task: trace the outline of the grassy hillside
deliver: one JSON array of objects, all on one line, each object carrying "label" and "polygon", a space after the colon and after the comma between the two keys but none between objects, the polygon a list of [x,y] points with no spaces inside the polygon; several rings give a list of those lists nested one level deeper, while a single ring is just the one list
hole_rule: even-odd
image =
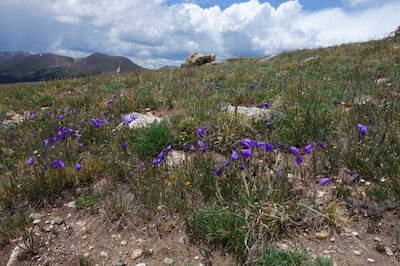
[{"label": "grassy hillside", "polygon": [[[110,188],[99,196],[105,198],[119,183],[127,186],[146,210],[145,218],[155,215],[158,206],[165,205],[169,213],[178,213],[185,219],[187,232],[195,242],[223,249],[236,255],[239,262],[261,262],[264,258],[256,252],[267,252],[264,245],[294,227],[328,227],[338,231],[344,226],[335,209],[345,205],[348,217],[357,216],[358,201],[365,201],[380,208],[373,218],[379,219],[388,210],[398,215],[400,199],[400,42],[382,40],[317,49],[287,52],[268,58],[235,58],[223,63],[192,70],[173,69],[116,75],[105,75],[51,82],[5,85],[0,85],[0,119],[10,120],[9,110],[21,114],[26,111],[26,120],[20,124],[10,125],[0,124],[0,176],[0,208],[2,215],[0,237],[3,245],[25,225],[22,218],[31,205],[42,205],[46,200],[84,196],[77,188],[90,188],[94,182],[105,178]],[[121,122],[121,114],[153,110],[155,114],[163,116],[165,122],[142,129],[130,130],[127,126],[114,130]],[[267,101],[272,115],[256,122],[249,121],[239,115],[230,115],[222,108],[227,105],[263,107]],[[323,178],[330,178],[333,198],[322,207],[306,192],[315,188]],[[171,150],[184,150],[189,159],[179,166],[169,166],[164,159]],[[305,206],[312,206],[320,215],[318,224],[305,218],[313,213]],[[266,151],[262,143],[272,144],[274,151]],[[254,147],[244,144],[245,139],[255,141]],[[101,128],[91,120],[97,118],[101,119]],[[222,163],[216,154],[227,157]]]}]

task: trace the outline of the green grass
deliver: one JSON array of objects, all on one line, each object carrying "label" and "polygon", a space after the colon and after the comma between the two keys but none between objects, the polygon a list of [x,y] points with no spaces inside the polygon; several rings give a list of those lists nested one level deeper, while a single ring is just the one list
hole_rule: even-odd
[{"label": "green grass", "polygon": [[[356,177],[352,183],[340,185],[333,191],[333,205],[325,204],[320,211],[330,219],[315,217],[309,221],[340,230],[335,211],[343,201],[354,216],[353,199],[364,196],[378,204],[389,199],[400,209],[400,174],[399,111],[400,57],[395,46],[399,46],[399,40],[381,40],[316,49],[285,52],[267,60],[243,58],[230,59],[226,63],[184,71],[178,69],[95,76],[49,82],[0,85],[0,119],[10,120],[10,109],[28,118],[23,123],[0,126],[0,209],[6,218],[0,221],[2,242],[24,229],[18,218],[30,207],[25,202],[38,206],[56,197],[62,200],[76,199],[78,206],[92,208],[100,204],[106,209],[113,221],[122,221],[131,205],[142,204],[145,219],[157,214],[158,206],[164,205],[170,214],[179,213],[186,221],[186,230],[196,242],[214,248],[221,248],[237,255],[238,261],[257,261],[257,251],[264,253],[258,260],[267,260],[271,257],[283,259],[286,255],[259,244],[271,242],[292,226],[313,227],[302,219],[309,211],[301,205],[306,189],[321,176],[337,177],[346,176],[342,169],[349,169]],[[229,104],[262,107],[265,100],[270,104],[271,116],[256,122],[227,113],[223,108]],[[122,114],[150,111],[164,116],[164,122],[132,130],[125,126],[120,126]],[[248,161],[241,154],[240,141],[246,138],[273,144],[274,153],[259,152],[257,146],[252,149],[253,155]],[[163,150],[166,158],[168,144],[175,150],[184,151],[187,159],[179,165],[168,165],[164,157],[161,164],[151,165]],[[290,151],[291,146],[302,148],[312,143],[312,154],[302,154],[305,162],[299,167]],[[105,181],[107,185],[100,193],[77,194],[77,187],[87,192],[97,181]],[[294,261],[299,258],[300,263],[287,265],[306,265],[307,257],[296,252],[287,256]],[[357,124],[368,125],[367,135],[361,136]],[[362,193],[360,179],[370,182],[371,186]],[[53,164],[55,159],[66,163],[64,168],[56,169]],[[239,160],[230,160],[234,148],[239,154]],[[383,77],[388,78],[387,84],[376,84],[376,80]],[[101,119],[101,128],[96,127],[91,121],[96,118]],[[201,137],[197,135],[197,128],[205,129],[206,134]],[[27,165],[27,160],[32,156],[36,159],[33,165]],[[302,176],[302,180],[294,182],[289,176]],[[50,140],[48,148],[43,145],[44,139]],[[319,140],[325,144],[326,149],[319,148]],[[122,185],[129,193],[117,191]],[[330,265],[322,260],[314,265]],[[204,152],[199,146],[198,140],[204,143]],[[57,140],[58,131],[64,135]],[[197,151],[189,151],[192,144]],[[220,168],[221,176],[214,174]],[[75,170],[79,162],[81,170]],[[37,118],[29,119],[35,113]]]}]

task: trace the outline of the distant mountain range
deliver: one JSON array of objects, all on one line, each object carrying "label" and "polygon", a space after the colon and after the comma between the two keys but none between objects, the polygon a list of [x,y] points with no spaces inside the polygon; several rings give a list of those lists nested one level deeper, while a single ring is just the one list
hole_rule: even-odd
[{"label": "distant mountain range", "polygon": [[77,77],[82,77],[90,75],[114,72],[129,72],[139,70],[143,68],[135,64],[126,57],[116,56],[110,56],[100,53],[96,53],[84,58],[75,58],[46,53],[42,54],[32,54],[25,52],[19,51],[17,52],[0,52],[0,83],[30,82]]}]

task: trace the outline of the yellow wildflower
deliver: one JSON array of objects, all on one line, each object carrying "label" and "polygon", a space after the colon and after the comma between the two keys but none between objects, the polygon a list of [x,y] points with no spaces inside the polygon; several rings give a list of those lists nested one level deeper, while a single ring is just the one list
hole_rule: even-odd
[{"label": "yellow wildflower", "polygon": [[165,186],[166,185],[168,185],[170,183],[168,179],[164,179]]},{"label": "yellow wildflower", "polygon": [[191,183],[189,182],[191,181],[186,181],[185,183],[186,187],[189,187]]},{"label": "yellow wildflower", "polygon": [[170,178],[171,178],[172,181],[176,180],[175,179],[175,175],[172,174]]}]

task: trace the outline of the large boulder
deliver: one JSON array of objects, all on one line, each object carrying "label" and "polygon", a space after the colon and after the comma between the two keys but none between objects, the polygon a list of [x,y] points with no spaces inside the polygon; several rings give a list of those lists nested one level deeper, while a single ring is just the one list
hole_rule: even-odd
[{"label": "large boulder", "polygon": [[181,65],[181,68],[184,69],[196,67],[209,63],[215,62],[216,56],[215,54],[205,55],[204,55],[200,53],[194,52],[195,53],[191,53],[184,61]]},{"label": "large boulder", "polygon": [[390,39],[392,39],[400,37],[400,25],[398,28],[389,34],[387,38]]}]

